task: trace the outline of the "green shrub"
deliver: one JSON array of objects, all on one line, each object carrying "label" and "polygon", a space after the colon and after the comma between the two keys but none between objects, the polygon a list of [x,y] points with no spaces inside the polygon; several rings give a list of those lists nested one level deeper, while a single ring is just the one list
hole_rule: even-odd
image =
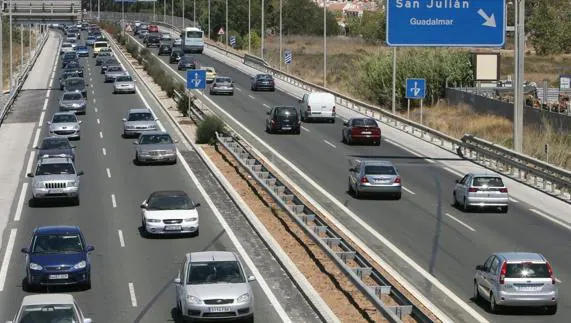
[{"label": "green shrub", "polygon": [[177,109],[184,117],[188,117],[188,111],[189,97],[184,92],[180,93],[183,94],[181,99],[177,102]]},{"label": "green shrub", "polygon": [[152,57],[150,50],[147,48],[142,48],[140,51],[141,56],[145,57],[143,58]]},{"label": "green shrub", "polygon": [[126,47],[128,53],[129,53],[133,56],[138,55],[139,53],[139,49],[137,45],[132,43],[128,43]]},{"label": "green shrub", "polygon": [[226,132],[225,125],[224,121],[218,117],[214,116],[207,116],[204,120],[199,123],[197,128],[196,135],[197,136],[196,143],[199,144],[214,144],[216,141],[216,132],[222,134]]}]

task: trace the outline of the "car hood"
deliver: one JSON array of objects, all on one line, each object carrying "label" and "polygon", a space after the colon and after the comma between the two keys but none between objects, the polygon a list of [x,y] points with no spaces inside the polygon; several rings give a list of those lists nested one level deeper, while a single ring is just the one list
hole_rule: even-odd
[{"label": "car hood", "polygon": [[74,174],[56,174],[52,175],[38,175],[34,177],[34,181],[39,182],[47,182],[51,181],[64,182],[72,182],[76,180],[77,176]]},{"label": "car hood", "polygon": [[162,150],[175,150],[176,148],[175,144],[144,144],[142,145],[138,145],[137,148],[140,152],[144,152]]},{"label": "car hood", "polygon": [[196,209],[188,210],[143,210],[144,215],[148,218],[157,219],[181,219],[193,217],[198,217],[198,213]]},{"label": "car hood", "polygon": [[115,76],[122,75],[125,73],[122,71],[108,71],[104,74],[107,76]]},{"label": "car hood", "polygon": [[126,121],[125,124],[125,126],[146,126],[144,127],[154,126],[156,127],[157,125],[155,121]]},{"label": "car hood", "polygon": [[68,91],[76,91],[81,92],[86,91],[86,90],[85,86],[66,86],[65,89],[66,93]]},{"label": "car hood", "polygon": [[28,261],[44,266],[50,266],[65,265],[72,266],[86,259],[85,253],[62,253],[60,254],[30,254],[30,260]]},{"label": "car hood", "polygon": [[250,292],[249,288],[247,283],[240,283],[234,284],[223,283],[219,284],[190,285],[185,285],[186,290],[188,294],[199,298],[203,300],[208,299],[220,299],[218,298],[227,299],[235,299],[244,294]]},{"label": "car hood", "polygon": [[52,123],[50,126],[50,130],[69,130],[74,129],[79,127],[79,124],[77,123]]},{"label": "car hood", "polygon": [[85,100],[81,99],[79,100],[64,100],[60,101],[60,105],[66,106],[70,106],[74,104],[83,105],[87,104],[86,103]]},{"label": "car hood", "polygon": [[58,155],[66,155],[71,156],[75,155],[73,149],[69,148],[60,148],[58,149],[40,149],[38,154],[38,158],[45,155],[55,156]]}]

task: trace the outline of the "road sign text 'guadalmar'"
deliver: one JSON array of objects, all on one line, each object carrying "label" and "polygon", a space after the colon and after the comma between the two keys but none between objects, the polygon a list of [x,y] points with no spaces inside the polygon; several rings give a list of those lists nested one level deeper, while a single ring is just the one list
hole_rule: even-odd
[{"label": "road sign text 'guadalmar'", "polygon": [[505,0],[387,0],[386,22],[387,26],[386,33],[388,46],[422,46],[445,47],[503,47],[505,42],[506,26],[506,19]]}]

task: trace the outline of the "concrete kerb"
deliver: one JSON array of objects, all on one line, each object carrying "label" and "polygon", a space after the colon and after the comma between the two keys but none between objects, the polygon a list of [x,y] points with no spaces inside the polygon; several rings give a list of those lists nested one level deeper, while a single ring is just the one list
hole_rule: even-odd
[{"label": "concrete kerb", "polygon": [[[168,108],[164,106],[158,97],[143,80],[143,78],[127,58],[123,52],[119,49],[123,57],[127,63],[136,74],[155,99],[160,103],[161,107],[171,121],[207,166],[224,189],[246,217],[249,222],[275,256],[277,260],[282,266],[317,313],[325,322],[337,323],[341,322],[331,309],[309,282],[265,227],[254,213],[247,205],[237,192],[214,164],[201,147],[195,144],[189,136],[185,132],[174,117],[169,113]],[[195,101],[199,102],[203,105],[202,101],[196,98]],[[112,41],[117,49],[118,46],[113,39]]]}]

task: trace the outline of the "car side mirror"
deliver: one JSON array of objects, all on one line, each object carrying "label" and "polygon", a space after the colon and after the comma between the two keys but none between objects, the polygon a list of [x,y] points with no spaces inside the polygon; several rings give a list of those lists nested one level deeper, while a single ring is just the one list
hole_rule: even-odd
[{"label": "car side mirror", "polygon": [[270,115],[270,111],[268,111],[267,110],[266,115]]},{"label": "car side mirror", "polygon": [[78,170],[77,175],[80,176],[84,175],[84,171],[79,171]]},{"label": "car side mirror", "polygon": [[80,120],[79,119],[78,124],[82,124],[83,122],[84,121]]},{"label": "car side mirror", "polygon": [[125,122],[128,120],[125,118],[123,118],[122,121]]},{"label": "car side mirror", "polygon": [[28,248],[23,248],[22,247],[21,252],[25,254],[29,254],[30,252]]},{"label": "car side mirror", "polygon": [[300,99],[299,98],[298,103],[302,103],[303,101],[304,100]]},{"label": "car side mirror", "polygon": [[158,121],[160,119],[156,118],[155,117],[154,121]]},{"label": "car side mirror", "polygon": [[349,123],[348,122],[344,122],[343,125],[345,126],[349,126]]},{"label": "car side mirror", "polygon": [[138,145],[139,144],[138,141],[133,141],[133,143],[134,145]]},{"label": "car side mirror", "polygon": [[178,277],[177,277],[173,279],[173,283],[177,285],[181,284],[181,279]]},{"label": "car side mirror", "polygon": [[178,139],[173,140],[174,143],[178,143],[181,141]]},{"label": "car side mirror", "polygon": [[350,172],[355,172],[355,169],[354,168],[350,168],[349,171]]},{"label": "car side mirror", "polygon": [[87,245],[86,252],[91,252],[95,250],[95,247],[91,245],[89,245],[88,247]]},{"label": "car side mirror", "polygon": [[250,281],[255,281],[256,280],[255,276],[251,275],[249,276],[248,276],[247,280]]},{"label": "car side mirror", "polygon": [[460,180],[458,179],[455,180],[456,183],[460,183]]},{"label": "car side mirror", "polygon": [[142,209],[146,209],[147,208],[147,204],[144,202],[140,204],[140,208]]},{"label": "car side mirror", "polygon": [[39,149],[39,147],[38,146],[34,146],[33,149]]},{"label": "car side mirror", "polygon": [[47,121],[47,125],[51,125],[52,122],[51,121]]},{"label": "car side mirror", "polygon": [[199,207],[202,205],[200,204],[202,203],[198,202],[194,204],[195,207]]},{"label": "car side mirror", "polygon": [[77,148],[76,145],[70,145],[71,148]]},{"label": "car side mirror", "polygon": [[30,177],[34,177],[34,174],[30,173],[26,173],[28,174],[25,176],[32,178]]},{"label": "car side mirror", "polygon": [[486,271],[486,269],[484,265],[477,265],[475,269],[479,271]]}]

